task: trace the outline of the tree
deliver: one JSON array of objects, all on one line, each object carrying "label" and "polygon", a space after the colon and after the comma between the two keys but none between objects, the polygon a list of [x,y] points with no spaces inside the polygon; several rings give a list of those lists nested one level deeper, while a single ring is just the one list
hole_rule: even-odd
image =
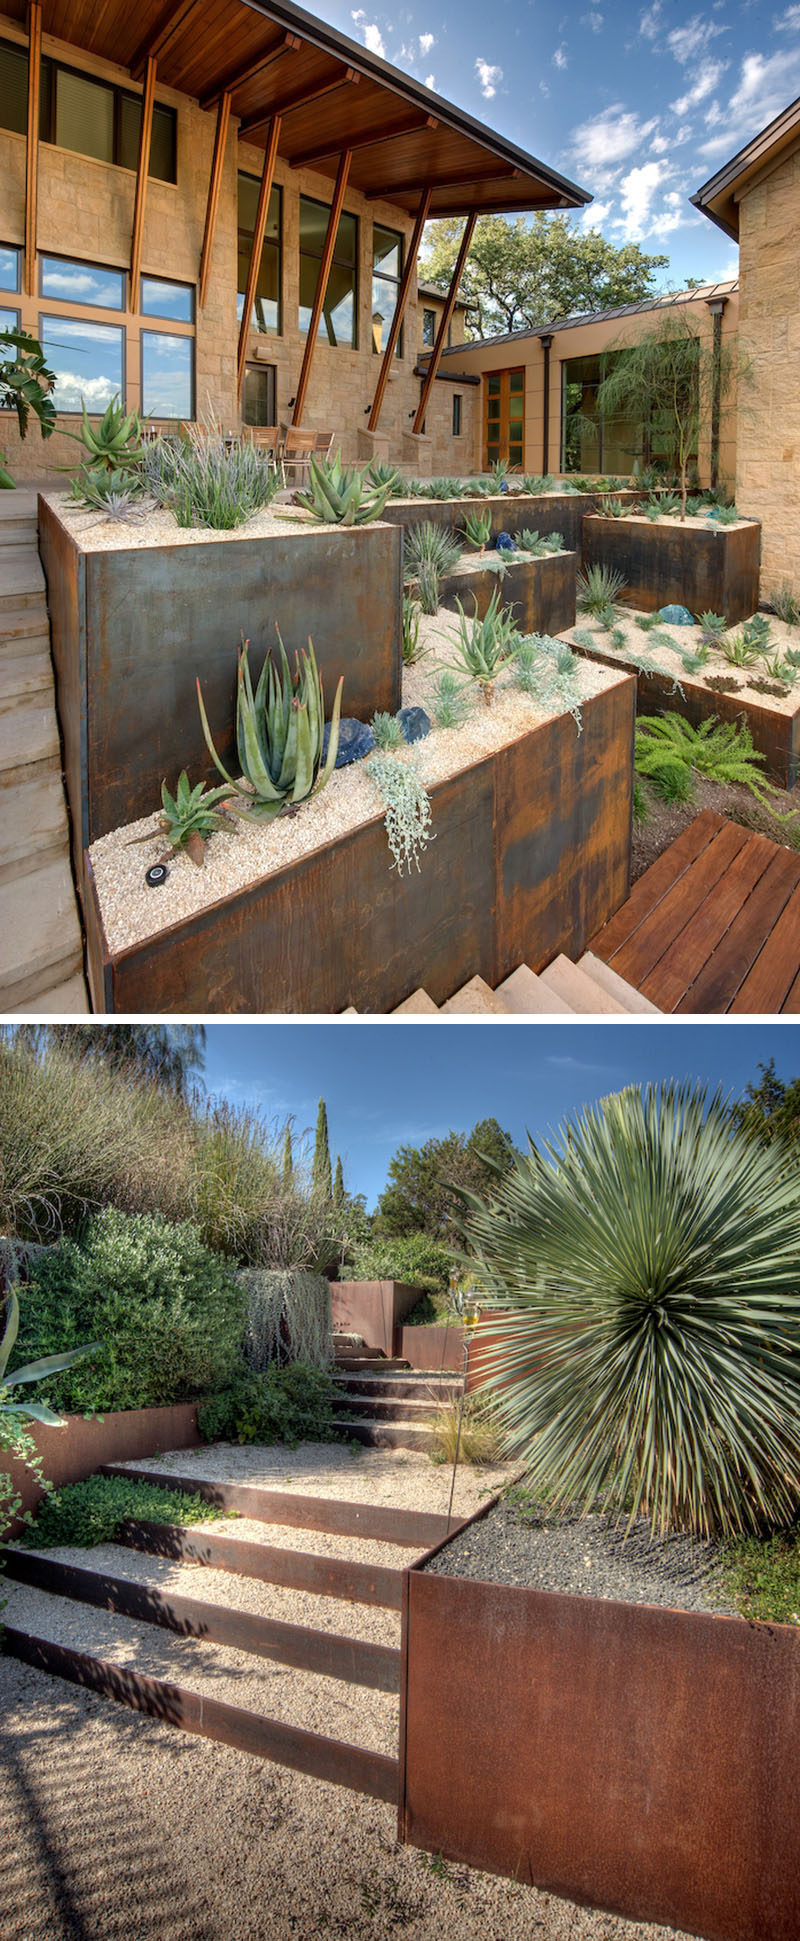
[{"label": "tree", "polygon": [[[48,395],[55,381],[55,374],[48,368],[39,342],[24,332],[0,331],[0,409],[13,409],[16,413],[20,438],[25,438],[31,411],[38,418],[42,437],[49,437],[56,425],[56,410]],[[4,454],[0,453],[0,489],[13,489],[14,481],[2,462]]]},{"label": "tree", "polygon": [[151,1024],[67,1024],[11,1027],[36,1053],[54,1043],[83,1062],[101,1060],[113,1070],[154,1083],[177,1098],[187,1099],[193,1079],[200,1076],[204,1068],[206,1033],[203,1025],[169,1025]]},{"label": "tree", "polygon": [[317,1195],[327,1201],[332,1200],[332,1177],[326,1105],[324,1099],[319,1099],[312,1167],[312,1177],[313,1189]]},{"label": "tree", "polygon": [[760,1140],[766,1146],[780,1141],[789,1147],[797,1147],[800,1142],[800,1077],[784,1082],[776,1074],[774,1057],[766,1065],[760,1064],[761,1082],[757,1085],[751,1083],[746,1087],[744,1097],[733,1106],[731,1114],[732,1124]]},{"label": "tree", "polygon": [[461,1206],[457,1188],[489,1191],[498,1173],[504,1172],[515,1158],[512,1140],[493,1117],[477,1123],[469,1134],[450,1131],[445,1138],[428,1140],[421,1148],[402,1145],[389,1164],[387,1185],[380,1198],[374,1221],[375,1235],[402,1236],[422,1233],[442,1243],[452,1239],[457,1229]]},{"label": "tree", "polygon": [[726,1102],[696,1086],[671,1084],[609,1096],[564,1130],[560,1142],[534,1147],[501,1182],[492,1205],[474,1196],[464,1231],[488,1297],[508,1311],[499,1339],[497,1315],[488,1314],[483,1364],[505,1435],[505,1454],[524,1453],[531,1486],[588,1511],[600,1504],[631,1516],[645,1514],[654,1528],[724,1534],[784,1527],[796,1519],[800,1482],[800,1179],[781,1152],[732,1127]]},{"label": "tree", "polygon": [[[634,242],[617,249],[595,229],[584,231],[569,217],[538,212],[531,217],[482,216],[477,222],[461,285],[461,295],[467,302],[468,334],[481,339],[494,334],[536,327],[573,314],[600,310],[638,301],[653,293],[653,273],[669,264],[666,255],[646,256]],[[462,220],[448,217],[430,226],[426,236],[426,253],[419,266],[422,279],[446,290],[450,283],[463,230]]]},{"label": "tree", "polygon": [[332,1197],[334,1207],[341,1210],[345,1204],[345,1191],[343,1171],[341,1156],[337,1156],[336,1166],[333,1180]]},{"label": "tree", "polygon": [[731,348],[721,345],[716,355],[710,341],[698,335],[683,312],[664,311],[652,328],[634,344],[616,346],[612,368],[597,390],[597,411],[602,418],[629,417],[666,437],[680,485],[682,520],[685,516],[690,462],[697,456],[702,429],[710,420],[716,386],[720,398],[729,387],[734,368]]}]

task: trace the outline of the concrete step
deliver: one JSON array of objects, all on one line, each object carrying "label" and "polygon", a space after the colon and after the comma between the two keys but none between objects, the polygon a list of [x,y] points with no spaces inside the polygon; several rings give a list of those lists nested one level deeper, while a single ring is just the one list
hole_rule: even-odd
[{"label": "concrete step", "polygon": [[519,1015],[546,1014],[572,1014],[571,1007],[558,993],[543,982],[541,976],[531,971],[527,965],[521,964],[496,988],[496,995],[501,998],[508,1011]]},{"label": "concrete step", "polygon": [[24,698],[0,714],[0,783],[4,777],[10,780],[22,767],[43,762],[54,762],[60,768],[60,746],[55,711],[52,700],[45,702]]},{"label": "concrete step", "polygon": [[46,645],[36,650],[10,654],[0,646],[0,712],[4,712],[22,698],[44,693],[48,694],[54,704],[54,678],[49,649]]},{"label": "concrete step", "polygon": [[0,1010],[23,1009],[28,1001],[71,979],[83,966],[82,941],[71,872],[67,860],[59,860],[0,884]]},{"label": "concrete step", "polygon": [[428,1453],[434,1446],[432,1431],[418,1426],[401,1423],[387,1423],[379,1421],[345,1416],[334,1420],[333,1426],[335,1431],[367,1446],[391,1449],[400,1447]]},{"label": "concrete step", "polygon": [[427,1425],[436,1410],[436,1403],[431,1399],[389,1399],[373,1396],[357,1397],[346,1391],[340,1391],[337,1400],[337,1414],[341,1415],[342,1411],[359,1420],[366,1419],[389,1424]]},{"label": "concrete step", "polygon": [[573,1012],[579,1014],[624,1014],[625,1008],[619,1001],[601,989],[596,982],[561,953],[541,974],[542,982],[565,1001]]},{"label": "concrete step", "polygon": [[37,997],[27,999],[25,1003],[12,1009],[7,1015],[49,1014],[56,1016],[88,1016],[91,1010],[86,983],[83,973],[76,973],[66,981],[43,989]]},{"label": "concrete step", "polygon": [[46,644],[49,648],[49,621],[46,603],[43,598],[28,607],[20,606],[3,610],[0,616],[0,653],[10,650],[13,643],[25,643],[25,645],[14,645],[13,651],[20,652],[28,651],[28,642],[37,645]]},{"label": "concrete step", "polygon": [[399,1358],[390,1358],[376,1355],[354,1356],[346,1353],[335,1358],[334,1370],[343,1373],[363,1373],[405,1371],[410,1368],[409,1361]]},{"label": "concrete step", "polygon": [[439,1009],[424,989],[419,988],[394,1009],[393,1015],[437,1015]]},{"label": "concrete step", "polygon": [[8,548],[23,546],[38,546],[38,528],[36,516],[16,512],[14,517],[0,517],[0,551],[4,554]]},{"label": "concrete step", "polygon": [[24,779],[0,791],[0,883],[68,855],[68,822],[62,782],[58,774],[37,779]]},{"label": "concrete step", "polygon": [[613,997],[631,1014],[663,1015],[656,1006],[601,959],[588,950],[578,961],[578,967],[604,990]]},{"label": "concrete step", "polygon": [[491,990],[483,978],[476,975],[440,1007],[441,1014],[492,1014],[509,1015],[509,1008],[500,996]]},{"label": "concrete step", "polygon": [[440,1375],[435,1371],[410,1371],[406,1377],[393,1377],[345,1375],[334,1374],[332,1378],[337,1390],[356,1399],[369,1397],[404,1400],[432,1399],[436,1402],[443,1398],[459,1397],[462,1385],[461,1377],[453,1375]]},{"label": "concrete step", "polygon": [[5,614],[36,606],[46,614],[44,574],[36,547],[7,548],[0,559],[0,634],[4,631]]}]

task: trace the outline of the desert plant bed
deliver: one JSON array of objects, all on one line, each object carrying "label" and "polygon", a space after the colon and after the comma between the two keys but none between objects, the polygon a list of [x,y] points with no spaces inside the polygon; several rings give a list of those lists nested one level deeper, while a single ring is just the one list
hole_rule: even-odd
[{"label": "desert plant bed", "polygon": [[[603,625],[590,614],[580,614],[575,626],[565,630],[565,637],[581,654],[588,654],[607,665],[627,668],[637,673],[640,710],[649,713],[665,706],[679,711],[695,726],[712,715],[729,722],[746,721],[755,747],[765,756],[764,772],[786,790],[795,787],[800,759],[800,668],[786,658],[800,653],[800,631],[770,614],[765,651],[748,653],[745,634],[753,615],[745,617],[744,628],[727,627],[711,642],[699,622],[691,626],[665,623],[643,629],[639,622],[652,614],[652,609],[637,613],[626,607],[615,610],[612,624]],[[746,664],[738,664],[736,656],[744,654]]]},{"label": "desert plant bed", "polygon": [[495,1500],[408,1572],[403,1642],[404,1746],[399,1836],[445,1858],[505,1874],[634,1919],[663,1923],[717,1941],[789,1941],[800,1929],[800,1847],[794,1803],[800,1778],[796,1712],[800,1633],[796,1625],[746,1622],[735,1614],[713,1547],[687,1538],[651,1539],[649,1526],[614,1525],[603,1517],[555,1518],[529,1505],[522,1521],[514,1507]]},{"label": "desert plant bed", "polygon": [[[166,1406],[109,1411],[102,1415],[67,1415],[64,1429],[37,1425],[33,1433],[43,1476],[56,1488],[88,1477],[98,1466],[149,1457],[161,1448],[172,1445],[188,1448],[197,1446],[201,1440],[197,1425],[197,1404],[179,1403]],[[4,1450],[2,1468],[10,1477],[13,1491],[20,1498],[21,1508],[7,1534],[17,1535],[22,1515],[35,1511],[44,1493],[35,1471]]]},{"label": "desert plant bed", "polygon": [[[544,537],[560,531],[567,549],[580,553],[583,515],[596,510],[601,493],[576,492],[564,481],[555,483],[551,489],[533,494],[509,488],[505,493],[447,499],[389,498],[382,516],[385,521],[407,527],[426,521],[457,529],[464,525],[466,515],[489,514],[491,518],[491,543],[504,531],[514,536],[526,528],[537,529]],[[633,505],[641,496],[640,492],[632,491],[626,496]]]},{"label": "desert plant bed", "polygon": [[226,722],[218,747],[224,761],[232,759],[237,643],[247,636],[261,657],[275,642],[276,622],[292,659],[311,636],[330,702],[341,674],[345,676],[345,712],[358,716],[399,706],[401,671],[401,538],[394,527],[376,523],[357,528],[321,525],[299,508],[263,509],[232,533],[179,528],[171,512],[154,510],[135,520],[111,521],[67,504],[63,494],[46,493],[39,500],[40,551],[47,579],[58,709],[76,858],[99,836],[147,812],[158,799],[163,778],[173,787],[182,768],[194,778],[213,776],[196,705],[195,682],[199,676],[210,717]]},{"label": "desert plant bed", "polygon": [[574,622],[577,559],[574,553],[561,552],[539,557],[518,551],[500,556],[505,568],[501,578],[485,556],[478,553],[464,554],[456,567],[444,575],[441,585],[441,606],[454,611],[459,600],[469,613],[475,611],[483,618],[497,587],[501,603],[514,609],[515,621],[521,632],[559,634]]},{"label": "desert plant bed", "polygon": [[723,526],[705,515],[663,515],[654,521],[635,510],[618,519],[589,510],[583,520],[581,543],[583,567],[601,565],[620,574],[625,586],[619,597],[628,605],[651,612],[673,602],[683,603],[694,615],[709,610],[724,615],[731,626],[750,616],[758,606],[761,532],[760,522],[744,519]]},{"label": "desert plant bed", "polygon": [[[202,870],[179,853],[158,890],[146,887],[145,872],[164,852],[155,814],[95,841],[86,857],[84,897],[93,1002],[97,1010],[337,1012],[349,1006],[385,1013],[423,982],[438,1003],[478,971],[494,985],[522,961],[539,968],[561,950],[577,951],[626,895],[629,863],[635,685],[630,675],[575,659],[567,699],[537,700],[517,686],[514,667],[504,667],[489,707],[479,697],[477,684],[455,674],[462,725],[438,728],[392,759],[414,770],[430,801],[432,838],[401,874],[388,848],[383,799],[364,761],[336,769],[320,794],[266,826],[246,821],[210,837]],[[442,611],[421,621],[422,659],[404,672],[404,701],[436,716],[441,679],[452,667],[458,640],[459,620]]]}]

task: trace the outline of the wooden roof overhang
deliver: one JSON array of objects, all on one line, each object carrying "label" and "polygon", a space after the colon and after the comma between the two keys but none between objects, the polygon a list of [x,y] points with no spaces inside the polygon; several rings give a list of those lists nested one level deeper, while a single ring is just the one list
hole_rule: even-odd
[{"label": "wooden roof overhang", "polygon": [[[212,111],[227,94],[240,138],[265,149],[274,116],[281,116],[278,155],[293,168],[308,167],[334,182],[340,153],[350,150],[349,188],[372,200],[385,200],[415,215],[424,189],[431,188],[429,218],[475,213],[581,208],[592,199],[588,193],[394,67],[287,0],[155,0],[141,0],[135,9],[125,0],[41,0],[43,33],[128,70],[135,80],[144,80],[149,60],[157,62],[158,83],[199,100],[201,106]],[[27,0],[1,0],[6,16],[25,24]]]},{"label": "wooden roof overhang", "polygon": [[739,205],[744,194],[775,168],[780,161],[800,149],[800,96],[741,150],[690,198],[692,204],[704,213],[728,236],[739,242]]}]

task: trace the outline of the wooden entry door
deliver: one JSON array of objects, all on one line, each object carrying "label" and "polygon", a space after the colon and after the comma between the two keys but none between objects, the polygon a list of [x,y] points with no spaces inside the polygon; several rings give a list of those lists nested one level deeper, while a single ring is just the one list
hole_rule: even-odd
[{"label": "wooden entry door", "polygon": [[484,465],[487,469],[500,460],[505,460],[511,468],[522,469],[524,444],[525,368],[518,368],[486,374],[484,381]]}]

